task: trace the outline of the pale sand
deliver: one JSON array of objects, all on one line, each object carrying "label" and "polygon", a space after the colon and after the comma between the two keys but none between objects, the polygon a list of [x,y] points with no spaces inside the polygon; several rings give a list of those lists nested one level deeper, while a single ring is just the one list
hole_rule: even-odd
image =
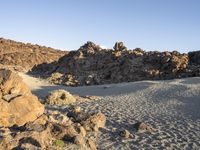
[{"label": "pale sand", "polygon": [[[81,107],[88,111],[100,111],[107,116],[106,128],[102,129],[98,139],[98,149],[114,149],[112,150],[121,149],[162,149],[178,149],[182,150],[185,149],[189,150],[194,149],[200,149],[200,78],[189,78],[172,80],[162,81],[145,81],[130,83],[126,83],[96,86],[74,87],[68,87],[55,85],[51,85],[44,81],[20,73],[24,80],[34,93],[42,99],[51,91],[57,89],[64,89],[74,94],[85,95],[90,95],[103,96],[100,100],[82,103]],[[153,126],[157,131],[153,133],[136,133],[132,125],[138,121],[143,121]],[[134,138],[124,139],[118,135],[121,129],[128,129],[134,136]],[[48,107],[52,109],[65,109],[58,107]]]}]

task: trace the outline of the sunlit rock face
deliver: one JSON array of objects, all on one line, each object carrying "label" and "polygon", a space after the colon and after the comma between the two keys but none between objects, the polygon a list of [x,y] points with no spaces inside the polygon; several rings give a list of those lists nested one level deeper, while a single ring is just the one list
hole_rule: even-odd
[{"label": "sunlit rock face", "polygon": [[0,69],[0,126],[7,127],[13,126],[14,125],[21,126],[28,122],[33,121],[38,117],[43,114],[44,110],[44,106],[40,103],[37,97],[33,95],[26,85],[22,82],[22,78],[20,77],[16,74],[9,70],[4,69]]}]

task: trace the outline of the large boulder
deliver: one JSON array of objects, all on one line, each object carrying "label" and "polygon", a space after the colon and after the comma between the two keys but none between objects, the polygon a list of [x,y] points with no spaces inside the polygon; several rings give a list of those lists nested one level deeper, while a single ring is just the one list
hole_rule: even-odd
[{"label": "large boulder", "polygon": [[44,107],[39,101],[37,97],[31,94],[31,92],[26,85],[22,82],[22,78],[20,77],[15,73],[9,70],[4,69],[0,69],[0,126],[9,127],[14,125],[21,126],[28,122],[33,121],[38,118],[38,116],[42,115],[44,111]]},{"label": "large boulder", "polygon": [[116,42],[113,48],[114,48],[115,51],[120,51],[127,50],[127,48],[125,47],[123,42]]},{"label": "large boulder", "polygon": [[56,91],[52,91],[49,95],[47,95],[46,99],[46,103],[50,104],[51,105],[55,105],[53,104],[58,105],[66,105],[76,102],[76,98],[67,91],[63,90],[54,90]]},{"label": "large boulder", "polygon": [[90,41],[88,41],[88,42],[79,48],[79,52],[81,56],[81,52],[82,53],[87,55],[88,54],[94,54],[96,52],[100,51],[102,48],[98,45],[97,45],[94,43]]}]

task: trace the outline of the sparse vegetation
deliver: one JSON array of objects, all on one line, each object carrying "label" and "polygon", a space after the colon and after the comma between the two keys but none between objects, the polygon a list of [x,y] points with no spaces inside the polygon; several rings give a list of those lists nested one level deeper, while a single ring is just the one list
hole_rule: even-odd
[{"label": "sparse vegetation", "polygon": [[65,145],[64,141],[57,139],[56,141],[55,139],[54,145],[58,147],[63,148]]}]

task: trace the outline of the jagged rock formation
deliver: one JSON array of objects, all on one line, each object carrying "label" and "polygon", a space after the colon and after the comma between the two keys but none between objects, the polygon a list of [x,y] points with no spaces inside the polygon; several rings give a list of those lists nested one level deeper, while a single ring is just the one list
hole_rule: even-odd
[{"label": "jagged rock formation", "polygon": [[57,60],[62,56],[66,54],[68,53],[65,51],[56,50],[52,48],[38,45],[33,45],[29,43],[25,44],[20,42],[16,42],[12,40],[8,40],[6,39],[0,38],[0,67],[8,67],[13,68],[16,70],[22,71],[26,71],[32,68],[33,66],[44,63],[49,63]]},{"label": "jagged rock formation", "polygon": [[0,126],[7,127],[13,126],[14,125],[21,126],[28,122],[33,121],[38,117],[43,114],[44,110],[44,106],[40,103],[37,97],[31,94],[31,92],[26,85],[22,82],[22,78],[20,77],[16,74],[9,70],[1,69],[0,70]]},{"label": "jagged rock formation", "polygon": [[115,51],[121,51],[126,50],[128,49],[124,46],[123,42],[116,42],[113,48]]},{"label": "jagged rock formation", "polygon": [[[67,115],[57,111],[52,111],[47,114],[41,116],[33,122],[28,123],[20,128],[13,127],[9,128],[1,128],[0,131],[1,134],[0,149],[46,149],[75,149],[92,150],[96,150],[96,142],[99,128],[103,128],[105,126],[106,118],[102,113],[93,114],[87,113],[80,111],[77,112],[73,110],[69,110],[69,112]],[[95,127],[96,131],[94,129],[89,127]],[[81,118],[78,121],[77,118]]]},{"label": "jagged rock formation", "polygon": [[32,73],[41,73],[51,82],[58,84],[62,84],[72,86],[86,85],[103,84],[136,81],[150,79],[152,80],[157,79],[169,79],[182,77],[187,76],[192,76],[192,71],[188,68],[189,59],[187,54],[181,54],[176,51],[170,52],[146,52],[139,48],[133,50],[129,50],[124,46],[122,42],[115,43],[114,50],[110,49],[103,49],[91,42],[87,42],[86,44],[82,46],[79,50],[69,52],[69,54],[62,57],[56,62],[48,64],[42,64],[37,66],[33,68]]}]

